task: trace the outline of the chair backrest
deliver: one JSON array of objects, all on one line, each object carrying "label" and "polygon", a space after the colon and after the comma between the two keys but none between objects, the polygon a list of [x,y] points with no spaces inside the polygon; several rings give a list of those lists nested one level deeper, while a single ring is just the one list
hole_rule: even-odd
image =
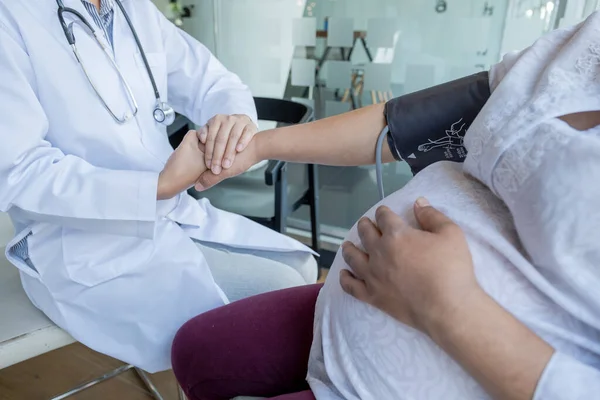
[{"label": "chair backrest", "polygon": [[167,128],[167,132],[169,139],[170,144],[174,149],[178,147],[182,140],[185,135],[191,129],[195,129],[194,124],[190,120],[183,116],[178,114],[173,124]]},{"label": "chair backrest", "polygon": [[254,99],[259,120],[276,122],[286,124],[299,124],[308,122],[312,120],[314,116],[313,109],[307,105],[288,100],[271,98],[255,97]]}]

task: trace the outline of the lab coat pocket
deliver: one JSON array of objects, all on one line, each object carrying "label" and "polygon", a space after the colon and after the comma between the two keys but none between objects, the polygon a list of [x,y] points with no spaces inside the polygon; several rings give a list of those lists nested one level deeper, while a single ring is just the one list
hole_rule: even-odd
[{"label": "lab coat pocket", "polygon": [[93,287],[120,277],[133,274],[142,270],[152,257],[155,247],[153,240],[126,236],[96,233],[62,227],[62,236],[63,255],[67,274],[71,280],[88,287]]}]

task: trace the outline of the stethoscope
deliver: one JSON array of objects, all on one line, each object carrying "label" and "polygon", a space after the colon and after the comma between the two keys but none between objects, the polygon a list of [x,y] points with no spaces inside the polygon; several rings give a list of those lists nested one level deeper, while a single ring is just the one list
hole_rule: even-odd
[{"label": "stethoscope", "polygon": [[[71,8],[65,7],[62,0],[56,0],[58,5],[58,17],[68,42],[70,45],[77,60],[90,84],[106,110],[108,111],[117,123],[123,124],[129,121],[137,115],[138,111],[138,105],[130,87],[112,56],[111,51],[101,39],[99,35],[94,28],[82,14]],[[97,43],[104,51],[115,70],[116,70],[129,98],[133,111],[128,111],[120,117],[111,109],[98,90],[90,76],[77,50],[75,37],[73,31],[73,22],[67,25],[64,18],[65,13],[71,14],[78,18],[89,30],[94,37]],[[153,88],[156,104],[153,113],[154,120],[157,122],[167,126],[171,125],[175,119],[175,113],[174,109],[162,100],[153,75],[137,33],[127,13],[119,0],[114,0],[122,12],[133,35],[142,58]]]}]

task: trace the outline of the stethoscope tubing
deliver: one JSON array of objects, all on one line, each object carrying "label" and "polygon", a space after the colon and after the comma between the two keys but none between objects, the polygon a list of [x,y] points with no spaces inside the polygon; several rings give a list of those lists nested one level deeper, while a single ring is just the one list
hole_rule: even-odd
[{"label": "stethoscope tubing", "polygon": [[[138,105],[132,90],[109,50],[99,37],[96,30],[86,17],[76,10],[69,7],[65,7],[62,0],[56,0],[58,6],[57,15],[66,38],[73,51],[78,62],[81,66],[88,80],[96,94],[100,99],[104,107],[118,123],[124,123],[137,114],[138,110]],[[67,24],[64,18],[65,14],[71,14],[87,27],[100,47],[104,50],[112,64],[125,88],[133,109],[133,113],[126,113],[123,118],[119,118],[111,109],[100,93],[87,71],[76,46],[76,40],[73,30],[73,23]],[[143,47],[136,30],[128,14],[124,8],[120,0],[114,0],[124,16],[136,43],[152,86],[156,103],[156,108],[153,114],[157,122],[163,123],[164,119],[159,121],[156,117],[156,111],[160,110],[163,116],[169,113],[173,113],[172,108],[165,103],[162,102],[160,93]]]}]

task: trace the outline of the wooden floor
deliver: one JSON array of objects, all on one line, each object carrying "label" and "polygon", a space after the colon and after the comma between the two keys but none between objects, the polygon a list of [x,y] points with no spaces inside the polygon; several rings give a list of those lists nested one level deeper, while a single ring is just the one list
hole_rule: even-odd
[{"label": "wooden floor", "polygon": [[[0,371],[0,400],[46,400],[63,393],[84,382],[97,378],[110,371],[123,365],[123,363],[92,351],[80,344],[74,344],[10,367]],[[152,398],[146,390],[134,371],[128,371],[123,374],[91,388],[79,394],[68,398],[74,400],[151,400]],[[177,400],[177,386],[173,375],[170,371],[152,376],[152,381],[166,400]]]},{"label": "wooden floor", "polygon": [[[79,344],[74,344],[10,367],[0,371],[0,400],[46,400],[63,393],[82,383],[100,376],[116,368],[120,367],[123,363],[95,352]],[[151,400],[152,398],[146,390],[134,371],[128,371],[123,374],[69,398],[69,400]],[[152,381],[166,400],[173,400],[178,399],[176,382],[171,371],[152,375]],[[326,272],[323,272],[322,281],[326,276]]]}]

